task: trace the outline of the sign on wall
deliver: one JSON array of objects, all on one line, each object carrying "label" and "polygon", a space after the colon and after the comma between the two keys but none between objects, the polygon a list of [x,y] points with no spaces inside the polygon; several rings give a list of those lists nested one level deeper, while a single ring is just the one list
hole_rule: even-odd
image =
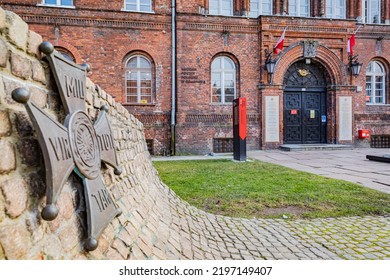
[{"label": "sign on wall", "polygon": [[352,97],[350,96],[340,96],[339,99],[339,113],[338,111],[339,119],[339,141],[352,141]]},{"label": "sign on wall", "polygon": [[279,96],[266,96],[265,99],[265,141],[268,142],[279,142]]}]

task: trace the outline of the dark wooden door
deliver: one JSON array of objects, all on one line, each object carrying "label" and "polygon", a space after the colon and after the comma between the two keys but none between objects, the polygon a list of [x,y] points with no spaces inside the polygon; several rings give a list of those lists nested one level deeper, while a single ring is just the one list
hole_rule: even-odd
[{"label": "dark wooden door", "polygon": [[284,94],[284,144],[305,144],[326,143],[326,93],[322,91],[286,91]]}]

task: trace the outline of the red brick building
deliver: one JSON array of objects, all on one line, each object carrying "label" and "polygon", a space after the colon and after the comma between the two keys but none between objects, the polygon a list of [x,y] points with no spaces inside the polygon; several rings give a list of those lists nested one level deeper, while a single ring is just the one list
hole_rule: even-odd
[{"label": "red brick building", "polygon": [[[89,62],[92,67],[89,77],[127,107],[129,111],[144,123],[146,138],[154,154],[166,154],[172,151],[177,154],[221,152],[232,149],[232,99],[239,97],[247,97],[247,149],[261,149],[276,148],[283,144],[318,143],[343,143],[359,145],[386,145],[390,140],[390,51],[390,0],[215,0],[116,0],[112,1],[92,0],[0,0],[1,8],[18,13],[33,29],[55,45],[57,49],[78,63]],[[359,75],[352,75],[350,57],[347,50],[348,40],[355,33],[355,44],[352,49],[362,67]],[[284,31],[284,47],[279,54],[273,54],[273,49]],[[359,139],[359,132],[368,128],[372,139]],[[265,69],[266,62],[275,62],[273,74]]]}]

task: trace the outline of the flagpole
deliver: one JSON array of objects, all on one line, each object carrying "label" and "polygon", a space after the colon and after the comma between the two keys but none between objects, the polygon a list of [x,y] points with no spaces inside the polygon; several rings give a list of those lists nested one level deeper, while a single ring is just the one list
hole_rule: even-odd
[{"label": "flagpole", "polygon": [[362,29],[363,25],[362,25],[358,26],[358,27],[354,33],[355,35],[360,29],[361,27]]}]

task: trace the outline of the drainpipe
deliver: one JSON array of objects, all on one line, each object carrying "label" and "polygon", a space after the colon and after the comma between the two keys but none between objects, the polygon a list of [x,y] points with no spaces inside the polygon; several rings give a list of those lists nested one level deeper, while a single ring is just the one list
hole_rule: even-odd
[{"label": "drainpipe", "polygon": [[171,129],[170,150],[170,154],[171,156],[175,155],[175,137],[176,115],[176,0],[172,0],[171,14],[172,26],[172,39],[171,43],[172,51],[171,57],[172,63],[171,67],[172,71],[171,80],[172,80],[171,89]]}]

